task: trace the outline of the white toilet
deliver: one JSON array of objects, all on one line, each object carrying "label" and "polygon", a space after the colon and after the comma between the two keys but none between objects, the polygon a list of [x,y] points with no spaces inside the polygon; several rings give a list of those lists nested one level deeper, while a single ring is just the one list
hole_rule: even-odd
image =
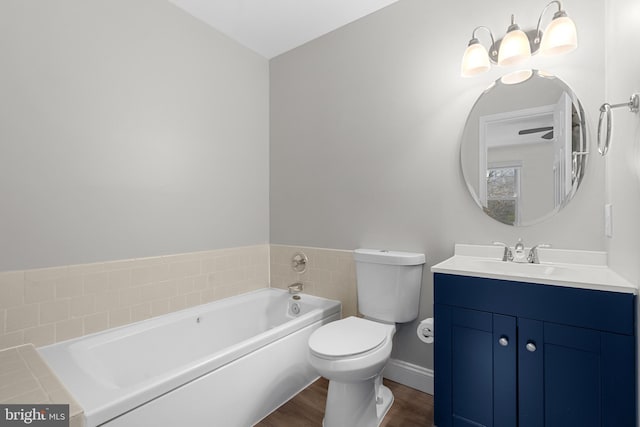
[{"label": "white toilet", "polygon": [[390,390],[382,384],[382,372],[391,354],[393,336],[395,332],[395,323],[411,322],[418,316],[422,269],[425,259],[424,254],[363,249],[356,249],[354,253],[356,272],[359,310],[366,318],[350,317],[321,326],[309,338],[309,361],[320,375],[330,380],[323,427],[378,427],[394,400]]}]

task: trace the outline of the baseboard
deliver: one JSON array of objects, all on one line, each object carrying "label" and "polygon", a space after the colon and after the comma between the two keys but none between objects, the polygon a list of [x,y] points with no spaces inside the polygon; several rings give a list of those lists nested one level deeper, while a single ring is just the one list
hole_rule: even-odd
[{"label": "baseboard", "polygon": [[426,393],[433,395],[434,385],[434,374],[432,370],[404,361],[391,358],[387,364],[383,372],[383,377]]}]

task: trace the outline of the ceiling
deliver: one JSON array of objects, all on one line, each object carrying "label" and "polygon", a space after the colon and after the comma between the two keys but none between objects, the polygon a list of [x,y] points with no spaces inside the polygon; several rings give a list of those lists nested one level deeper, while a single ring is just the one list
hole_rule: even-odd
[{"label": "ceiling", "polygon": [[269,59],[294,48],[398,1],[399,0],[168,0],[172,3],[250,49]]}]

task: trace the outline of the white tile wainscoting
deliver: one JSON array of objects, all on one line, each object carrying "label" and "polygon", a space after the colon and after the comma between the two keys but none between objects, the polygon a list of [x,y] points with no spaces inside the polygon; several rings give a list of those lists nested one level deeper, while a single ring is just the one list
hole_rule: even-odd
[{"label": "white tile wainscoting", "polygon": [[253,290],[269,286],[269,244],[173,255],[20,271],[0,272],[0,349],[31,343],[38,347],[134,322]]},{"label": "white tile wainscoting", "polygon": [[[352,251],[298,246],[262,244],[251,246],[182,254],[18,271],[0,272],[0,349],[31,343],[38,347],[138,321],[234,295],[269,286],[285,289],[292,283],[303,282],[305,293],[342,301],[342,317],[357,315],[357,301],[355,267]],[[309,258],[306,272],[296,273],[291,267],[291,257],[298,252],[303,252]]]},{"label": "white tile wainscoting", "polygon": [[[342,301],[342,317],[357,315],[357,301],[355,267],[353,256],[353,251],[282,245],[271,245],[271,286],[284,289],[296,282],[301,282],[304,286],[303,292],[317,296]],[[293,256],[300,251],[308,257],[307,269],[302,273],[297,273],[292,269],[291,262]]]}]

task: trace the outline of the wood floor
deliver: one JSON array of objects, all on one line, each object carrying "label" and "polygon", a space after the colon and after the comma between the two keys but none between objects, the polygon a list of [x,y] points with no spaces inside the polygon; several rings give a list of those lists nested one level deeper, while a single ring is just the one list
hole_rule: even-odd
[{"label": "wood floor", "polygon": [[[321,427],[329,382],[322,377],[256,425],[256,427]],[[433,427],[433,396],[421,392],[406,386],[385,379],[384,383],[392,392],[394,396],[394,403],[382,423],[380,427]]]}]

